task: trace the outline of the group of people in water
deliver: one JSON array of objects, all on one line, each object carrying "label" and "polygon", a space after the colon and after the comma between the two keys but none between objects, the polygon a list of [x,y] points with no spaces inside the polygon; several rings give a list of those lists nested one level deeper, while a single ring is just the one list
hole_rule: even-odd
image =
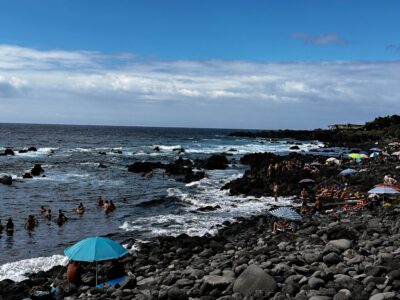
[{"label": "group of people in water", "polygon": [[[101,196],[97,199],[97,205],[103,208],[103,209],[106,214],[115,210],[115,205],[112,200],[103,200]],[[124,203],[126,200],[126,198],[124,198]]]},{"label": "group of people in water", "polygon": [[[97,205],[103,207],[105,213],[108,213],[116,209],[115,205],[112,200],[103,200],[100,196],[97,200]],[[24,227],[29,231],[34,230],[39,224],[39,220],[33,215],[29,215],[25,222]],[[12,218],[9,218],[5,226],[2,223],[0,218],[0,235],[5,228],[7,234],[11,236],[14,232],[14,224]],[[41,206],[39,210],[44,219],[50,222],[53,218],[51,208],[46,208],[45,206]],[[57,217],[55,221],[57,225],[62,226],[68,219],[63,210],[59,209]],[[82,202],[81,202],[78,207],[74,209],[75,213],[79,215],[83,215],[86,209]],[[123,202],[127,202],[127,198],[123,198]]]}]

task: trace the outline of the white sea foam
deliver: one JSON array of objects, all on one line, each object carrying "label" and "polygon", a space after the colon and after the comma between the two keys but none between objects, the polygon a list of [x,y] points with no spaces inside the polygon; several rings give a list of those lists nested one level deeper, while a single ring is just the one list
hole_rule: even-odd
[{"label": "white sea foam", "polygon": [[68,261],[68,257],[61,255],[55,255],[48,257],[40,257],[22,260],[15,262],[7,263],[0,266],[0,281],[6,279],[10,279],[17,282],[27,279],[26,274],[39,272],[40,271],[46,271],[57,265],[66,265]]},{"label": "white sea foam", "polygon": [[15,151],[15,155],[18,157],[38,157],[45,156],[49,155],[52,151],[55,151],[59,149],[60,148],[50,147],[45,147],[41,148],[38,148],[37,151],[31,151],[24,153],[20,153],[17,151]]}]

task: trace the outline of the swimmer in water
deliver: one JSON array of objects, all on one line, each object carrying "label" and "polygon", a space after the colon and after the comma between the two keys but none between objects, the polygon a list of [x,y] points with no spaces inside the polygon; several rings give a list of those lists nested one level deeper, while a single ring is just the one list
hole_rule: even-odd
[{"label": "swimmer in water", "polygon": [[37,224],[38,226],[38,220],[33,216],[35,215],[29,215],[27,221],[25,223],[25,228],[28,230],[32,230],[34,229]]},{"label": "swimmer in water", "polygon": [[44,214],[44,218],[48,219],[46,220],[51,220],[52,215],[51,214],[51,210],[49,207],[49,210],[48,208]]},{"label": "swimmer in water", "polygon": [[6,231],[8,235],[12,235],[14,231],[14,224],[11,218],[9,218],[7,223],[6,226]]},{"label": "swimmer in water", "polygon": [[81,202],[78,207],[79,208],[75,208],[77,209],[75,210],[77,214],[81,215],[84,214],[85,210],[85,208]]},{"label": "swimmer in water", "polygon": [[43,206],[41,206],[40,211],[42,214],[46,213],[47,211],[47,209]]},{"label": "swimmer in water", "polygon": [[67,218],[61,209],[60,208],[57,220],[57,224],[60,226],[64,224],[67,220]]}]

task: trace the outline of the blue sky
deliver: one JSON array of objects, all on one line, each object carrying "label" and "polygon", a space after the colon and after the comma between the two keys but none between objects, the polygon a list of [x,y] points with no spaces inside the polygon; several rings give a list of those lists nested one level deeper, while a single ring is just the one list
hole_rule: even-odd
[{"label": "blue sky", "polygon": [[303,128],[324,127],[333,122],[364,122],[379,114],[392,114],[400,111],[398,82],[400,78],[400,1],[394,1],[176,1],[70,1],[15,1],[0,1],[0,121],[15,122],[207,127],[256,128]]}]

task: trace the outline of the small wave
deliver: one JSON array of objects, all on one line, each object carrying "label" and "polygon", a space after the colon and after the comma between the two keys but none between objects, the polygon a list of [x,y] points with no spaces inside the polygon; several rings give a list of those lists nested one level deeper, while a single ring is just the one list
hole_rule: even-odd
[{"label": "small wave", "polygon": [[26,275],[32,273],[36,273],[40,271],[46,271],[57,265],[61,265],[65,266],[68,261],[68,257],[61,255],[54,255],[49,257],[40,257],[22,260],[16,262],[8,263],[0,266],[0,281],[6,279],[10,279],[16,282],[22,281],[28,278]]}]

